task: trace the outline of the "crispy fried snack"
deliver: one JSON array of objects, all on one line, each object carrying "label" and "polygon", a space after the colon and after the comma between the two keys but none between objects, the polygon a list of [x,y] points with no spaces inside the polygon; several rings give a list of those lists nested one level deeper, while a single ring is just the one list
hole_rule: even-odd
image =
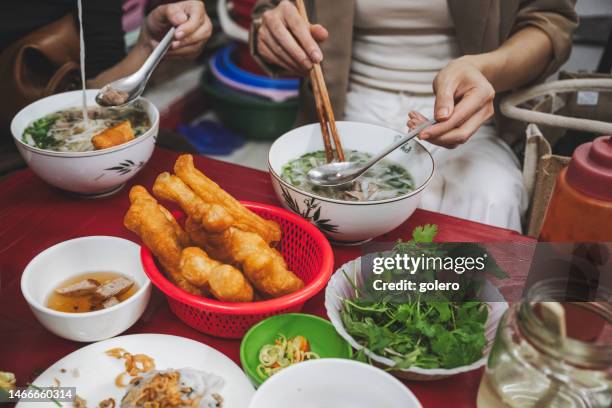
[{"label": "crispy fried snack", "polygon": [[141,237],[146,246],[152,251],[169,275],[170,279],[180,288],[192,294],[201,295],[201,290],[188,282],[180,272],[180,267],[182,245],[187,245],[190,241],[187,235],[180,227],[172,215],[153,198],[144,187],[136,185],[132,188],[129,194],[131,205],[124,219],[124,225],[129,229]]},{"label": "crispy fried snack", "polygon": [[212,255],[229,263],[240,266],[244,274],[251,284],[262,294],[272,297],[277,297],[295,292],[304,286],[303,281],[292,272],[287,269],[285,261],[278,251],[272,248],[257,234],[232,227],[221,233],[212,233],[205,230],[205,226],[200,225],[193,219],[188,219],[185,226],[188,234],[194,243],[204,248]]},{"label": "crispy fried snack", "polygon": [[198,170],[194,167],[192,155],[181,155],[177,160],[174,167],[175,174],[182,180],[205,202],[222,206],[234,220],[233,226],[242,230],[255,233],[265,240],[266,243],[277,242],[281,240],[281,230],[276,222],[269,220],[265,220],[242,205],[237,200]]},{"label": "crispy fried snack", "polygon": [[198,196],[178,177],[165,172],[159,175],[156,180],[153,187],[153,192],[158,198],[178,203],[179,205],[188,216],[200,221],[201,223],[206,225],[208,231],[217,232],[222,232],[234,224],[234,219],[221,205],[206,203]]},{"label": "crispy fried snack", "polygon": [[253,300],[253,289],[240,271],[232,266],[224,264],[209,257],[202,249],[195,247],[184,248],[182,254],[180,268],[182,275],[192,284],[199,287],[203,287],[213,295],[217,300],[232,302],[249,302]]},{"label": "crispy fried snack", "polygon": [[129,120],[126,120],[113,127],[107,129],[93,136],[91,140],[93,145],[96,150],[104,149],[127,143],[135,138],[134,133]]}]

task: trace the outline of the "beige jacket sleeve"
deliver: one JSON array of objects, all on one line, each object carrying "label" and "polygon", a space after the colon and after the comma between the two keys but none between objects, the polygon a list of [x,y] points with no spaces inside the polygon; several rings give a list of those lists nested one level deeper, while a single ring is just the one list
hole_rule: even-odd
[{"label": "beige jacket sleeve", "polygon": [[527,26],[533,26],[538,28],[548,35],[552,43],[554,56],[548,65],[535,82],[543,80],[558,70],[562,64],[566,62],[570,55],[572,46],[572,35],[578,24],[578,17],[575,11],[575,0],[522,0],[512,30],[511,34]]}]

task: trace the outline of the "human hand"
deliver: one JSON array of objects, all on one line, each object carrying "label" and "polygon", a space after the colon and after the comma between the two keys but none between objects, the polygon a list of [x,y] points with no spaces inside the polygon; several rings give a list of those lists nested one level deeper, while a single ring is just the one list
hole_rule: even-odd
[{"label": "human hand", "polygon": [[280,66],[293,74],[305,76],[315,63],[322,62],[323,56],[319,44],[328,37],[328,31],[322,26],[318,24],[309,24],[301,17],[295,5],[291,1],[283,0],[273,9],[265,11],[262,15],[262,23],[258,30],[256,47],[259,54],[266,62]]},{"label": "human hand", "polygon": [[[439,122],[423,131],[419,136],[421,140],[426,140],[434,144],[449,148],[454,148],[466,142],[494,113],[493,101],[495,94],[495,89],[474,63],[470,62],[469,57],[462,57],[450,63],[438,73],[433,84],[434,92],[436,96],[434,112],[435,119]],[[422,115],[414,111],[409,113],[408,127],[412,129],[427,119]]]},{"label": "human hand", "polygon": [[191,0],[161,5],[155,8],[147,17],[143,25],[139,41],[150,48],[154,48],[171,27],[177,27],[171,47],[166,55],[170,57],[191,58],[197,57],[212,33],[212,24],[206,12],[203,1],[198,0]]}]

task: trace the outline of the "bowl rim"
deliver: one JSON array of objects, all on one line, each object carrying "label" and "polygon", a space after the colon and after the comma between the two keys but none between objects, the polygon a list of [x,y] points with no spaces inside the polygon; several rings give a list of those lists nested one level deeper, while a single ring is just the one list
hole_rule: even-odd
[{"label": "bowl rim", "polygon": [[[51,95],[47,96],[31,103],[24,107],[15,115],[11,121],[10,127],[11,133],[15,142],[18,147],[22,147],[28,150],[44,156],[61,157],[86,157],[99,156],[112,153],[126,149],[146,141],[157,133],[155,130],[159,125],[160,117],[159,111],[155,105],[149,100],[143,97],[139,97],[136,101],[144,102],[154,113],[153,118],[150,113],[151,125],[145,133],[131,141],[109,148],[98,150],[79,152],[62,152],[39,148],[31,145],[22,140],[22,135],[18,137],[14,129],[16,118],[33,105],[44,101],[50,98],[57,97],[60,95],[76,93],[81,93],[81,90],[74,90]],[[98,89],[87,89],[86,93],[98,92]],[[55,110],[48,113],[52,113],[58,110]]]},{"label": "bowl rim", "polygon": [[230,43],[215,52],[209,62],[210,66],[214,66],[218,69],[219,73],[240,83],[267,89],[274,89],[290,91],[298,91],[300,86],[300,82],[298,78],[270,78],[265,76],[254,74],[240,68],[232,61],[231,57],[237,48],[236,43]]},{"label": "bowl rim", "polygon": [[[431,153],[419,140],[413,139],[407,143],[413,141],[426,153],[432,164],[432,168],[431,172],[425,181],[417,188],[403,195],[396,197],[382,200],[366,201],[348,201],[335,199],[326,197],[313,193],[302,190],[285,181],[274,169],[271,163],[271,150],[278,141],[292,132],[302,128],[318,126],[316,123],[309,123],[293,129],[276,139],[270,148],[268,156],[268,169],[270,174],[279,182],[284,186],[298,193],[315,198],[321,201],[337,204],[358,206],[377,205],[399,201],[409,198],[418,194],[427,187],[435,175],[436,169],[435,161]],[[363,124],[399,133],[401,133],[394,129],[380,125],[363,122],[349,121],[336,121],[336,124],[348,123],[355,124]],[[303,154],[312,153],[310,152],[304,152]]]},{"label": "bowl rim", "polygon": [[[233,104],[242,107],[247,107],[265,111],[274,110],[285,110],[297,108],[299,102],[297,98],[288,99],[282,102],[275,102],[271,100],[267,100],[263,97],[259,96],[252,96],[252,98],[242,98],[223,91],[210,83],[214,76],[208,67],[205,67],[202,74],[200,85],[204,92],[210,94],[211,97],[221,99],[223,102]],[[235,92],[240,92],[232,88],[228,88]]]},{"label": "bowl rim", "polygon": [[423,406],[412,390],[401,381],[388,372],[379,368],[366,363],[350,359],[334,358],[324,358],[305,361],[288,367],[282,370],[264,382],[254,395],[248,408],[252,408],[254,402],[258,402],[257,398],[263,393],[259,392],[263,387],[271,388],[284,373],[299,370],[311,365],[332,364],[337,364],[349,366],[355,369],[360,368],[364,370],[369,371],[389,383],[392,383],[394,387],[401,389],[403,393],[415,403],[418,408]]},{"label": "bowl rim", "polygon": [[154,285],[170,298],[192,307],[210,312],[234,315],[247,315],[264,314],[290,308],[303,303],[324,289],[333,272],[334,256],[330,244],[323,234],[312,224],[300,217],[282,208],[267,204],[240,200],[241,204],[250,209],[258,209],[282,215],[303,229],[315,239],[322,246],[322,264],[320,268],[321,273],[301,289],[288,295],[262,301],[244,302],[225,302],[214,299],[192,294],[180,288],[166,278],[157,266],[153,254],[145,245],[141,245],[141,260],[145,273]]},{"label": "bowl rim", "polygon": [[[251,327],[243,336],[240,345],[240,361],[243,369],[249,378],[259,386],[268,379],[262,379],[251,372],[251,367],[246,363],[247,349],[247,339],[271,320],[278,319],[290,319],[288,318],[298,319],[311,320],[331,328],[335,335],[343,341],[349,354],[352,352],[352,347],[335,329],[332,323],[326,319],[316,315],[305,313],[282,313],[284,314],[274,315],[262,320]],[[340,357],[328,357],[331,358],[342,358]]]},{"label": "bowl rim", "polygon": [[20,282],[20,287],[22,294],[29,306],[45,314],[70,319],[78,319],[99,316],[112,313],[137,301],[144,296],[147,291],[150,290],[151,282],[147,274],[142,271],[145,278],[144,282],[136,292],[127,299],[109,308],[96,311],[77,313],[61,312],[50,308],[39,302],[27,291],[26,282],[32,273],[32,266],[34,262],[39,262],[44,256],[48,256],[50,251],[73,244],[77,241],[102,240],[111,240],[120,241],[124,244],[133,245],[138,249],[138,245],[134,242],[124,238],[112,236],[97,235],[95,236],[84,236],[62,241],[47,248],[40,252],[30,260],[24,269]]}]

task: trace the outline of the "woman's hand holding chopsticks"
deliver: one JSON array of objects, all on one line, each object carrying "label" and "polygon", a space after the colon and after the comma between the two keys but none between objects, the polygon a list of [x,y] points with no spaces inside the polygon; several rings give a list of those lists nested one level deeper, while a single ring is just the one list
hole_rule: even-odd
[{"label": "woman's hand holding chopsticks", "polygon": [[277,65],[296,75],[304,76],[308,75],[314,64],[321,62],[324,56],[318,44],[328,38],[328,32],[324,27],[318,24],[310,24],[302,18],[296,7],[292,2],[284,0],[275,8],[262,13],[262,21],[257,33],[257,51],[260,56],[269,63]]}]

